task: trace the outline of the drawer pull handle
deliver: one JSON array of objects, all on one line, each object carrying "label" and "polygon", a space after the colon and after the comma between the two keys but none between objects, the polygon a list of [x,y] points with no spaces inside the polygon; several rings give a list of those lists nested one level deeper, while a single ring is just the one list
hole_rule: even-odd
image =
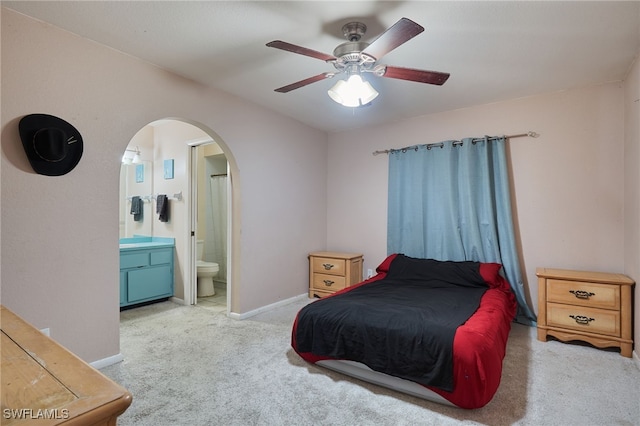
[{"label": "drawer pull handle", "polygon": [[327,286],[331,286],[334,282],[335,281],[329,280],[323,280],[324,284]]},{"label": "drawer pull handle", "polygon": [[329,263],[325,263],[321,265],[323,266],[325,270],[331,270],[335,265]]},{"label": "drawer pull handle", "polygon": [[576,298],[583,299],[589,299],[590,297],[595,295],[595,293],[589,292],[582,290],[570,290],[569,292],[575,295]]},{"label": "drawer pull handle", "polygon": [[579,315],[569,315],[569,317],[573,319],[579,324],[588,325],[589,323],[590,322],[595,320],[594,318],[590,318],[585,316]]}]

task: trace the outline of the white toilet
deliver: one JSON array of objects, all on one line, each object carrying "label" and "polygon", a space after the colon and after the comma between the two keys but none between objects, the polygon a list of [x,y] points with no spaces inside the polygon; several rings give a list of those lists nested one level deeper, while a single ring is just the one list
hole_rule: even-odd
[{"label": "white toilet", "polygon": [[197,240],[197,258],[196,262],[197,274],[197,296],[202,297],[213,296],[215,293],[213,278],[219,273],[219,265],[216,263],[203,261],[204,245],[204,240]]}]

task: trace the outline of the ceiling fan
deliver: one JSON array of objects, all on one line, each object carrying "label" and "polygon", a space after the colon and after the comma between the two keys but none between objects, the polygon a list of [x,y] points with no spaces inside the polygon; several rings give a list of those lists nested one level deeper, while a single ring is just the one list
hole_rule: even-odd
[{"label": "ceiling fan", "polygon": [[[371,102],[378,94],[368,82],[362,80],[361,74],[369,73],[379,77],[392,78],[436,85],[443,85],[451,74],[440,72],[390,66],[376,63],[380,58],[424,31],[423,27],[407,18],[402,18],[369,44],[360,40],[366,31],[366,25],[360,22],[349,22],[342,27],[343,35],[349,40],[335,48],[332,55],[324,53],[278,40],[267,43],[266,46],[312,57],[333,64],[337,72],[325,72],[285,86],[275,89],[276,92],[286,93],[313,83],[345,73],[349,77],[347,82],[340,80],[328,93],[335,101],[344,105],[353,107],[365,105]],[[357,83],[357,87],[364,91],[352,99],[346,99],[351,92],[347,92],[346,85],[352,83]]]}]

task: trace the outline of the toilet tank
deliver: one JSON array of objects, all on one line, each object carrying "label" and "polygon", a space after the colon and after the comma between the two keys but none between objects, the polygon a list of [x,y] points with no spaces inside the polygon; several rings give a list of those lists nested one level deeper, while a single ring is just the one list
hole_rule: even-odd
[{"label": "toilet tank", "polygon": [[196,250],[197,260],[203,260],[204,246],[204,240],[197,240],[197,245]]}]

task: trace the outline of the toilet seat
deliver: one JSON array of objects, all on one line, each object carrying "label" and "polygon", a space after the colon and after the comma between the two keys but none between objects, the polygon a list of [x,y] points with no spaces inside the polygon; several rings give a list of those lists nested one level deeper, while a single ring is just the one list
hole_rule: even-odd
[{"label": "toilet seat", "polygon": [[209,273],[217,273],[219,270],[219,266],[217,263],[198,260],[196,263],[197,270],[198,272]]}]

